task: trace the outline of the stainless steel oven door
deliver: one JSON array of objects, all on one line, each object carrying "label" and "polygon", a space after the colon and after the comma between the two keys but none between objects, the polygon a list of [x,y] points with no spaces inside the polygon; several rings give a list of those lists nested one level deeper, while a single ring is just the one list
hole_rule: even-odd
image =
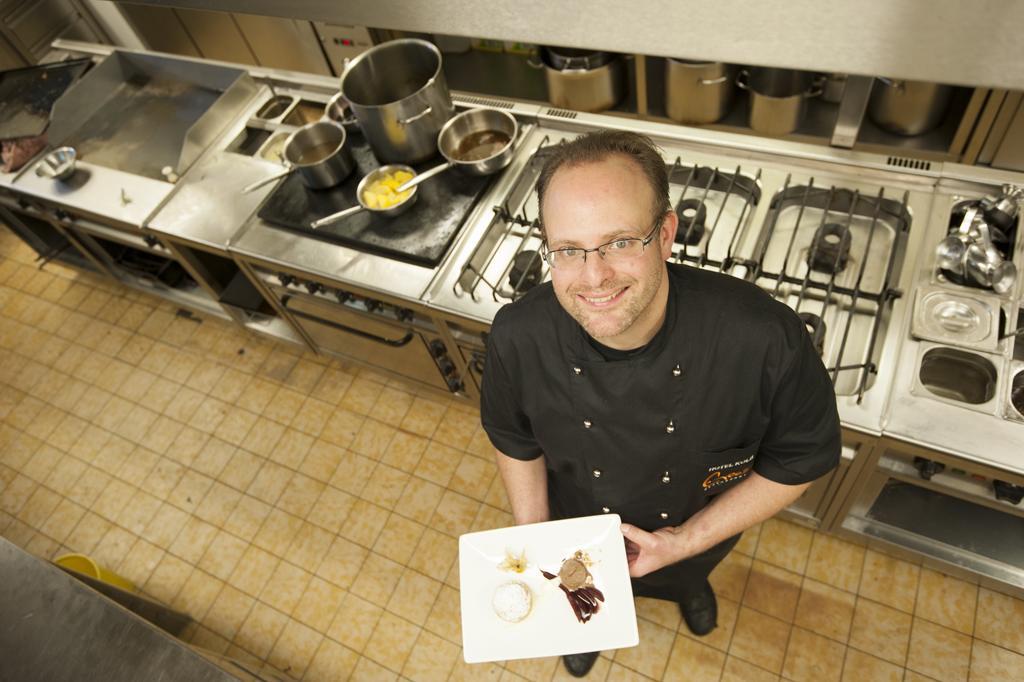
[{"label": "stainless steel oven door", "polygon": [[1024,504],[1020,500],[1024,478],[1017,473],[996,470],[980,464],[884,438],[881,454],[852,498],[848,511],[841,521],[842,530],[871,538],[886,544],[938,562],[954,573],[968,572],[998,581],[1017,593],[1024,595]]},{"label": "stainless steel oven door", "polygon": [[321,351],[362,362],[421,382],[446,391],[452,390],[436,361],[430,344],[435,340],[428,339],[424,332],[414,327],[396,323],[353,310],[344,305],[322,300],[315,296],[292,291],[283,292],[275,287],[286,310]]}]

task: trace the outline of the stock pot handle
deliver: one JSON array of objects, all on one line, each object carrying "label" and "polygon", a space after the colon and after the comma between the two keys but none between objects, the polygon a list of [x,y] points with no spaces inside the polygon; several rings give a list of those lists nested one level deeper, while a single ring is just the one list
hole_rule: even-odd
[{"label": "stock pot handle", "polygon": [[739,71],[736,77],[736,85],[740,88],[744,90],[748,90],[750,89],[747,81],[749,80],[749,72],[746,68]]},{"label": "stock pot handle", "polygon": [[403,119],[397,119],[400,124],[406,125],[415,121],[431,113],[433,108],[429,105],[425,110],[411,117]]},{"label": "stock pot handle", "polygon": [[729,80],[729,78],[727,75],[712,79],[708,79],[698,78],[696,82],[700,85],[715,85],[723,83]]}]

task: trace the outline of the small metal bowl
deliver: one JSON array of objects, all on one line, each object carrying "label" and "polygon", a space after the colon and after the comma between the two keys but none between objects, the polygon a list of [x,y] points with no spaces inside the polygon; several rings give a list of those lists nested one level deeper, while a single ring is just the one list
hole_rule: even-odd
[{"label": "small metal bowl", "polygon": [[76,164],[77,154],[75,149],[71,147],[61,147],[45,155],[36,166],[35,172],[38,177],[48,178],[60,181],[69,178],[74,172]]},{"label": "small metal bowl", "polygon": [[339,92],[332,97],[325,105],[323,117],[336,123],[340,123],[347,131],[351,132],[360,129],[358,120],[354,115],[347,99]]}]

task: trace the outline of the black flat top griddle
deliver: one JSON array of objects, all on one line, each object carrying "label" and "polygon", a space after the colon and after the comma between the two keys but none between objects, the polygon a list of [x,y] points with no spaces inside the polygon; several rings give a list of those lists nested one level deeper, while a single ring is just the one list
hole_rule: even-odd
[{"label": "black flat top griddle", "polygon": [[57,100],[91,65],[91,59],[78,59],[0,72],[0,139],[9,139],[38,136],[44,132],[48,124],[52,107]]},{"label": "black flat top griddle", "polygon": [[[306,187],[298,173],[292,173],[270,194],[258,212],[259,218],[275,225],[304,235],[423,266],[434,267],[440,263],[473,207],[489,186],[491,177],[470,176],[449,170],[419,185],[416,203],[402,214],[389,218],[366,210],[315,230],[308,226],[314,220],[356,205],[356,189],[362,176],[381,165],[374,156],[363,136],[358,132],[350,134],[348,142],[358,167],[341,185],[324,190],[314,190]],[[441,162],[440,157],[413,167],[420,173]]]}]

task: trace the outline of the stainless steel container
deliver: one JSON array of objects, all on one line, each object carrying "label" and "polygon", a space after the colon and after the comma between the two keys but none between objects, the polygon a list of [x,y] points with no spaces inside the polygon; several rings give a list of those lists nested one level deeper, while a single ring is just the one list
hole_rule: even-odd
[{"label": "stainless steel container", "polygon": [[284,150],[285,161],[302,176],[303,183],[312,188],[327,188],[337,185],[350,175],[355,167],[355,163],[350,151],[345,145],[347,137],[345,129],[340,125],[330,121],[321,120],[305,125],[294,132],[285,143]]},{"label": "stainless steel container", "polygon": [[455,111],[442,70],[441,52],[432,44],[418,39],[402,39],[381,44],[368,50],[349,62],[341,77],[340,90],[343,97],[349,101],[351,109],[376,156],[383,162],[417,163],[434,156],[437,151],[436,142],[439,131]]},{"label": "stainless steel container", "polygon": [[665,84],[666,102],[666,112],[669,118],[681,123],[703,124],[717,122],[730,110],[735,89],[732,77],[732,67],[724,63],[687,61],[668,58],[666,62]]},{"label": "stainless steel container", "polygon": [[952,91],[950,86],[933,83],[877,78],[874,84],[868,108],[869,115],[873,122],[885,130],[902,135],[910,136],[922,134],[934,128],[940,124],[947,110]]},{"label": "stainless steel container", "polygon": [[823,85],[822,100],[831,103],[840,103],[845,92],[848,75],[843,73],[827,73]]},{"label": "stainless steel container", "polygon": [[[558,62],[554,61],[552,52],[547,48],[541,48],[541,64],[531,63],[537,68],[544,68],[549,100],[556,107],[588,112],[597,112],[611,108],[620,102],[625,94],[626,81],[625,62],[621,56],[607,53],[589,53],[593,55],[608,55],[607,61],[602,57],[570,56],[562,54]],[[565,63],[567,68],[556,68],[555,63]],[[583,66],[583,64],[599,64],[599,66]]]},{"label": "stainless steel container", "polygon": [[756,67],[742,70],[737,77],[737,86],[751,92],[749,124],[754,131],[766,135],[780,136],[793,132],[801,125],[805,112],[807,98],[821,95],[820,83],[811,72],[787,69]]}]

